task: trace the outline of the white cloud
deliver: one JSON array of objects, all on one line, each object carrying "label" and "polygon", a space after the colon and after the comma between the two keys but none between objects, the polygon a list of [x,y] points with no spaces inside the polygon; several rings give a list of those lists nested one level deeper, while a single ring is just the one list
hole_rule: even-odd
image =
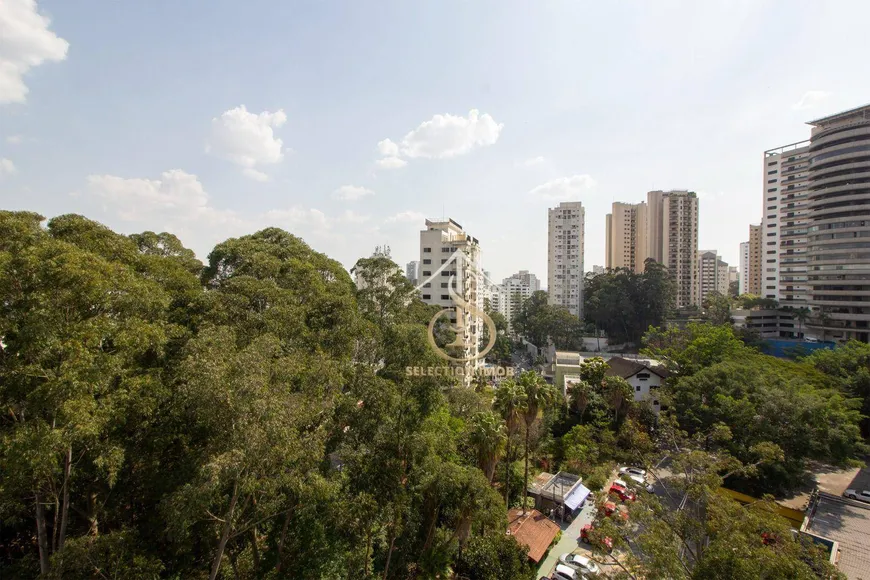
[{"label": "white cloud", "polygon": [[13,175],[18,172],[14,164],[11,160],[4,158],[0,158],[0,177],[7,175]]},{"label": "white cloud", "polygon": [[524,167],[532,167],[543,164],[547,160],[542,156],[539,156],[527,159],[520,164]]},{"label": "white cloud", "polygon": [[474,148],[493,145],[498,139],[504,124],[499,124],[488,114],[480,115],[478,110],[471,110],[467,118],[448,114],[435,116],[407,134],[401,142],[401,154],[409,158],[448,158],[467,153]]},{"label": "white cloud", "polygon": [[385,169],[391,169],[400,168],[406,165],[408,162],[398,157],[392,156],[390,157],[386,157],[378,160],[377,159],[375,163],[378,168]]},{"label": "white cloud", "polygon": [[5,140],[7,144],[16,145],[22,143],[23,140],[23,136],[19,135],[9,135],[11,136],[7,136]]},{"label": "white cloud", "polygon": [[184,224],[191,222],[202,222],[210,226],[234,224],[242,226],[243,222],[233,211],[215,209],[209,203],[209,197],[196,176],[179,169],[163,172],[159,179],[124,178],[110,175],[92,175],[88,177],[88,185],[91,194],[103,200],[107,205],[115,209],[120,218],[126,221],[139,221],[159,219],[173,223]]},{"label": "white cloud", "polygon": [[351,223],[355,224],[364,223],[370,220],[370,216],[366,215],[357,214],[351,210],[347,210],[337,217],[336,221],[340,223]]},{"label": "white cloud", "polygon": [[344,185],[335,190],[333,195],[338,199],[350,201],[358,200],[369,195],[374,195],[374,191],[371,190],[364,187],[349,185]]},{"label": "white cloud", "polygon": [[379,142],[377,147],[382,159],[376,160],[376,166],[383,169],[399,168],[407,164],[404,158],[449,158],[468,153],[475,148],[493,145],[498,139],[504,124],[497,123],[489,114],[481,115],[478,110],[474,109],[469,112],[468,117],[457,116],[449,114],[437,114],[405,135],[399,145],[387,138]]},{"label": "white cloud", "polygon": [[265,182],[269,181],[269,176],[262,172],[252,168],[243,168],[243,174],[251,179],[256,181]]},{"label": "white cloud", "polygon": [[832,96],[832,93],[827,91],[814,90],[810,90],[803,95],[800,100],[792,105],[792,110],[803,110],[813,108],[831,96]]},{"label": "white cloud", "polygon": [[244,174],[250,178],[260,181],[268,179],[264,173],[255,169],[256,166],[280,163],[284,157],[283,141],[275,136],[273,129],[280,127],[286,122],[287,118],[283,110],[272,112],[266,111],[256,114],[250,112],[242,105],[224,112],[221,116],[212,120],[211,136],[206,151],[229,160],[245,169]]},{"label": "white cloud", "polygon": [[382,156],[389,157],[393,157],[398,156],[399,152],[398,145],[389,139],[384,139],[378,143],[377,147],[379,152]]},{"label": "white cloud", "polygon": [[552,201],[564,201],[577,200],[583,192],[593,188],[596,184],[595,180],[590,176],[585,174],[568,177],[557,178],[536,187],[530,191],[530,195],[543,200]]},{"label": "white cloud", "polygon": [[424,214],[415,211],[408,210],[392,215],[385,219],[385,223],[399,223],[422,222],[426,219]]},{"label": "white cloud", "polygon": [[38,66],[47,61],[63,61],[67,55],[69,43],[49,30],[50,20],[37,12],[36,0],[1,0],[0,5],[0,103],[25,103],[28,89],[24,82],[24,76],[30,69]]}]

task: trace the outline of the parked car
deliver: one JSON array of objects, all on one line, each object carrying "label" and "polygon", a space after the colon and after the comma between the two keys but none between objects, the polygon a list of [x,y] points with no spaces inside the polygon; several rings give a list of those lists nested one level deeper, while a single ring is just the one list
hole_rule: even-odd
[{"label": "parked car", "polygon": [[854,489],[848,489],[844,492],[843,496],[851,499],[860,501],[870,503],[870,491],[866,490],[860,491],[860,492]]},{"label": "parked car", "polygon": [[622,501],[632,501],[632,502],[636,500],[636,494],[625,486],[618,483],[618,480],[612,484],[609,490],[609,494],[616,495]]},{"label": "parked car", "polygon": [[579,575],[575,569],[564,564],[557,564],[557,565],[552,575],[552,580],[581,580],[582,577]]},{"label": "parked car", "polygon": [[620,468],[619,472],[620,474],[635,475],[644,478],[647,474],[646,470],[639,467],[631,466],[625,466]]},{"label": "parked car", "polygon": [[600,573],[600,568],[591,559],[581,555],[572,553],[567,553],[560,556],[560,562],[577,570],[583,575],[596,575]]},{"label": "parked car", "polygon": [[642,477],[634,475],[628,475],[628,479],[633,483],[650,493],[654,493],[654,489],[652,485],[646,482],[646,480]]},{"label": "parked car", "polygon": [[615,503],[611,502],[606,502],[604,505],[604,512],[605,516],[609,517],[615,513],[618,512],[621,517],[625,520],[628,520],[629,516],[628,512],[624,509],[620,509]]},{"label": "parked car", "polygon": [[[595,528],[590,524],[586,524],[581,530],[580,540],[584,543],[591,545],[592,541],[591,536]],[[613,547],[613,543],[611,537],[603,537],[601,543],[607,548],[608,552],[612,551]]]}]

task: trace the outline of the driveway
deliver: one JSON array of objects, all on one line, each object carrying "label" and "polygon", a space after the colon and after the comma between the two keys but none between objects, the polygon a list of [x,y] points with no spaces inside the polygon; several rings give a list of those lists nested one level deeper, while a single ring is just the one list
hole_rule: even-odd
[{"label": "driveway", "polygon": [[[582,553],[586,556],[592,557],[591,553],[587,550],[578,547],[578,539],[583,526],[590,523],[594,520],[595,512],[595,507],[594,502],[589,499],[580,511],[575,519],[568,525],[559,525],[562,530],[562,535],[560,541],[551,547],[547,556],[541,563],[538,570],[538,577],[549,576],[557,564],[560,555],[573,552]],[[559,524],[558,519],[555,523]]]}]

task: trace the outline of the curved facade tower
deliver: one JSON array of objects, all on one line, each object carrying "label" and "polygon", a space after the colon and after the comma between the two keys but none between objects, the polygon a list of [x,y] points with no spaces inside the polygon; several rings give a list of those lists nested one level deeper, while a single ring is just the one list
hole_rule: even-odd
[{"label": "curved facade tower", "polygon": [[808,123],[813,127],[809,150],[808,199],[809,218],[807,259],[809,304],[816,315],[811,324],[830,338],[845,339],[854,338],[867,343],[870,336],[870,104]]}]

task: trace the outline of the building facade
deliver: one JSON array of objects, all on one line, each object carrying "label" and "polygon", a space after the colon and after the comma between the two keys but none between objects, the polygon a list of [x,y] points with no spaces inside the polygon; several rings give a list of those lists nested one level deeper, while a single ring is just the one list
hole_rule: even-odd
[{"label": "building facade", "polygon": [[704,301],[712,294],[717,293],[723,295],[728,295],[729,273],[729,268],[727,263],[722,260],[715,250],[704,250],[698,252],[697,267],[696,277],[697,281],[694,302],[699,305],[703,305]]},{"label": "building facade", "polygon": [[807,123],[812,126],[809,150],[808,200],[809,216],[807,262],[808,303],[816,315],[809,323],[810,327],[828,337],[843,340],[852,338],[865,342],[870,338],[870,201],[870,104]]},{"label": "building facade", "polygon": [[424,303],[452,310],[450,317],[457,338],[447,349],[450,355],[457,358],[474,359],[458,365],[465,366],[466,384],[470,384],[471,375],[482,363],[476,357],[483,330],[481,317],[475,312],[482,301],[479,285],[481,279],[480,256],[480,246],[477,239],[467,234],[458,223],[451,219],[426,219],[425,224],[426,228],[420,232],[420,271],[421,297]]},{"label": "building facade", "polygon": [[612,212],[606,215],[606,230],[605,267],[611,269],[626,268],[638,273],[643,272],[649,246],[647,204],[643,202],[636,204],[613,202],[612,207]]},{"label": "building facade", "polygon": [[681,309],[697,305],[697,292],[698,216],[698,201],[696,193],[679,189],[672,191],[653,191],[648,193],[648,256],[660,262],[667,267],[676,286],[676,308]]},{"label": "building facade", "polygon": [[405,270],[405,275],[408,280],[416,287],[419,283],[419,266],[420,262],[415,260],[407,263]]},{"label": "building facade", "polygon": [[749,242],[740,242],[739,272],[738,273],[738,294],[741,295],[746,294],[748,291],[747,287],[749,275],[749,263],[750,257]]},{"label": "building facade", "polygon": [[762,247],[761,296],[778,300],[781,305],[799,308],[806,305],[808,288],[806,268],[807,234],[809,208],[808,201],[809,141],[804,141],[765,151],[764,156],[764,202],[762,222]]},{"label": "building facade", "polygon": [[549,303],[563,307],[576,316],[582,319],[584,264],[585,228],[585,210],[580,202],[562,202],[558,207],[548,209],[548,287]]},{"label": "building facade", "polygon": [[499,291],[501,295],[500,311],[505,317],[508,323],[509,327],[521,307],[523,302],[529,298],[533,293],[540,290],[540,280],[534,275],[525,270],[521,271],[508,278],[505,278],[499,287]]},{"label": "building facade", "polygon": [[749,250],[747,276],[746,293],[757,296],[762,296],[762,225],[749,225],[749,237],[748,248]]}]

